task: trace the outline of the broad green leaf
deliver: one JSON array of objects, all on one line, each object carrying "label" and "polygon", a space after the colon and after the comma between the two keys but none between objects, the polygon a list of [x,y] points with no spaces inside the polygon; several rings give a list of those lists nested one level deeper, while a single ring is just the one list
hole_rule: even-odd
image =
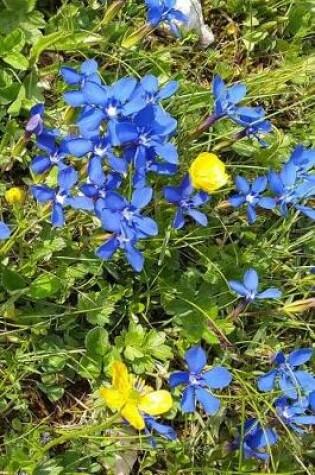
[{"label": "broad green leaf", "polygon": [[88,350],[91,354],[94,354],[103,356],[108,349],[108,334],[106,330],[100,327],[92,329],[87,333],[85,340],[85,345]]},{"label": "broad green leaf", "polygon": [[60,289],[62,285],[62,281],[56,277],[52,275],[48,274],[42,274],[31,283],[28,293],[29,296],[36,299],[44,299],[49,297],[55,294]]},{"label": "broad green leaf", "polygon": [[17,51],[13,51],[13,52],[8,54],[2,58],[4,62],[5,62],[14,68],[20,70],[26,70],[28,67],[28,63],[29,65],[27,58]]},{"label": "broad green leaf", "polygon": [[23,289],[27,287],[27,283],[23,277],[17,272],[5,267],[2,273],[2,284],[4,288],[10,292]]}]

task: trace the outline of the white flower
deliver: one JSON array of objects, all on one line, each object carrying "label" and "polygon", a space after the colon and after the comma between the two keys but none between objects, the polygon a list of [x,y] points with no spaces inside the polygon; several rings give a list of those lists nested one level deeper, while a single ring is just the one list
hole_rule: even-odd
[{"label": "white flower", "polygon": [[199,35],[200,40],[200,44],[203,49],[207,48],[214,40],[214,36],[209,26],[205,24],[202,11],[200,0],[176,0],[175,8],[183,13],[188,18],[188,22],[186,23],[177,22],[182,29],[188,31],[192,30],[196,30]]}]

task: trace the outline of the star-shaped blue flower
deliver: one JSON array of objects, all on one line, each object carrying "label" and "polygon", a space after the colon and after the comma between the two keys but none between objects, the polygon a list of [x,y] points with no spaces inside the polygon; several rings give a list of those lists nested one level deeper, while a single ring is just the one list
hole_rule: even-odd
[{"label": "star-shaped blue flower", "polygon": [[206,192],[200,191],[194,194],[194,189],[192,185],[190,176],[187,173],[178,188],[169,186],[164,188],[164,196],[167,201],[177,206],[177,211],[173,221],[173,227],[176,229],[181,229],[185,224],[185,216],[189,216],[195,221],[202,226],[206,226],[208,222],[207,217],[205,214],[196,209],[197,208],[205,204],[210,200],[210,196]]},{"label": "star-shaped blue flower", "polygon": [[255,179],[251,186],[249,181],[243,177],[237,176],[235,180],[236,187],[239,193],[233,196],[228,199],[229,203],[234,207],[246,206],[248,220],[251,224],[255,222],[257,217],[256,210],[256,206],[266,209],[271,209],[275,208],[276,204],[276,200],[271,197],[260,196],[266,189],[268,181],[267,178],[262,176]]},{"label": "star-shaped blue flower", "polygon": [[257,458],[264,461],[268,461],[270,457],[270,447],[276,444],[279,438],[278,434],[274,428],[267,427],[263,427],[257,419],[253,418],[246,421],[244,425],[244,435],[242,439],[241,434],[241,430],[237,438],[232,442],[230,446],[232,450],[242,449],[245,459]]},{"label": "star-shaped blue flower", "polygon": [[303,434],[306,430],[300,426],[309,425],[315,425],[315,415],[311,415],[308,411],[309,405],[309,401],[308,397],[301,397],[297,400],[293,402],[286,397],[284,396],[277,399],[274,404],[278,416],[282,422],[294,430],[298,434]]},{"label": "star-shaped blue flower", "polygon": [[176,372],[170,375],[169,383],[171,388],[181,385],[185,385],[186,387],[183,393],[181,404],[182,411],[187,413],[196,411],[196,402],[198,401],[202,406],[206,413],[210,414],[214,414],[219,410],[220,404],[220,400],[212,394],[211,390],[216,389],[222,389],[228,386],[232,380],[232,375],[225,367],[218,366],[206,371],[203,371],[207,363],[205,351],[200,347],[195,346],[187,351],[184,358],[188,366],[189,371],[181,372]]},{"label": "star-shaped blue flower", "polygon": [[147,19],[148,23],[154,27],[157,27],[161,23],[166,22],[169,26],[172,32],[176,37],[180,37],[180,32],[177,25],[177,22],[181,22],[186,23],[188,19],[180,10],[176,9],[176,0],[145,0],[145,3],[148,9],[147,15]]},{"label": "star-shaped blue flower", "polygon": [[302,348],[293,351],[287,356],[282,352],[278,352],[275,356],[273,360],[276,365],[276,367],[258,379],[258,387],[260,391],[268,392],[279,387],[281,390],[284,396],[293,399],[297,399],[299,395],[307,395],[315,390],[315,377],[306,371],[298,369],[301,365],[303,365],[311,359],[313,351],[311,348]]},{"label": "star-shaped blue flower", "polygon": [[251,303],[258,299],[276,299],[281,298],[282,292],[276,288],[270,288],[262,292],[258,292],[259,282],[259,278],[257,273],[254,269],[250,268],[245,272],[243,282],[236,281],[232,280],[228,282],[232,290],[245,299],[246,302]]}]

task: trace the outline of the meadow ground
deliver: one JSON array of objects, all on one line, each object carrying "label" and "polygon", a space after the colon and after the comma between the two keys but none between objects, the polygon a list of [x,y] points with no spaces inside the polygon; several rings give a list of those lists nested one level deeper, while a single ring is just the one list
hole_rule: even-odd
[{"label": "meadow ground", "polygon": [[[277,350],[287,354],[298,348],[311,348],[314,341],[314,255],[315,237],[313,221],[292,206],[286,218],[277,210],[257,209],[258,219],[250,225],[244,208],[234,208],[226,202],[235,191],[234,177],[239,174],[251,180],[272,170],[279,171],[297,145],[315,149],[315,54],[314,46],[315,2],[311,0],[204,0],[205,21],[212,27],[216,42],[204,52],[198,47],[195,33],[187,33],[178,40],[163,30],[152,31],[130,48],[121,47],[122,42],[145,23],[145,7],[142,1],[113,2],[102,0],[0,0],[0,192],[2,219],[10,226],[11,235],[0,243],[1,265],[0,309],[0,473],[7,475],[60,475],[117,473],[117,455],[132,465],[131,474],[249,474],[263,473],[289,475],[314,474],[315,444],[311,426],[306,425],[304,435],[297,434],[275,413],[274,400],[282,391],[261,392],[257,387],[257,378],[271,368],[270,359]],[[51,227],[49,205],[38,204],[29,189],[34,184],[56,185],[56,172],[47,170],[44,177],[31,171],[31,162],[38,153],[34,136],[26,141],[23,133],[32,105],[45,102],[45,125],[67,133],[75,112],[63,101],[63,93],[69,90],[58,71],[65,65],[78,69],[86,58],[95,59],[106,85],[128,75],[140,79],[147,74],[158,76],[160,83],[175,79],[181,87],[163,106],[179,123],[171,142],[178,148],[179,168],[176,176],[150,175],[149,182],[156,194],[144,213],[157,220],[160,233],[140,243],[145,259],[144,271],[135,273],[120,251],[111,260],[101,261],[94,251],[110,236],[89,211],[66,210],[66,224],[62,227]],[[222,391],[213,390],[222,403],[215,415],[207,415],[199,405],[197,411],[188,415],[180,409],[182,386],[172,390],[173,405],[161,420],[177,431],[177,440],[170,441],[156,434],[154,446],[143,430],[139,433],[106,406],[99,389],[112,383],[112,361],[122,360],[128,369],[156,389],[168,389],[169,373],[186,370],[183,354],[195,344],[204,348],[209,366],[223,365],[233,375],[233,382]],[[198,153],[215,152],[226,166],[229,179],[203,208],[209,219],[205,228],[190,221],[181,231],[170,228],[175,208],[163,199],[163,186],[177,186]],[[216,73],[228,84],[236,82],[247,83],[246,106],[263,106],[273,129],[266,136],[267,148],[251,137],[235,140],[236,124],[224,119],[195,138],[191,136],[197,125],[213,110],[212,80]],[[246,457],[244,450],[231,450],[231,443],[239,435],[244,439],[244,420],[256,417],[263,426],[276,429],[280,440],[264,447],[268,460]],[[280,298],[241,306],[227,282],[241,279],[249,267],[257,270],[262,290],[275,286],[283,292]],[[88,162],[72,157],[70,161],[83,180]],[[130,198],[133,186],[131,171],[119,191]],[[7,191],[18,186],[13,199]]]}]

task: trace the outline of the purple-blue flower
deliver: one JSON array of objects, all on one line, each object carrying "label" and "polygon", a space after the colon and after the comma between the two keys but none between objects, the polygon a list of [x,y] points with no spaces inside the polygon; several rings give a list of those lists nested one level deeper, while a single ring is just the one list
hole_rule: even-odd
[{"label": "purple-blue flower", "polygon": [[44,105],[42,104],[37,104],[31,108],[30,113],[31,116],[27,123],[25,127],[25,138],[30,138],[33,133],[37,136],[41,134],[43,132],[44,128],[43,123]]},{"label": "purple-blue flower", "polygon": [[236,281],[232,280],[228,282],[232,290],[245,299],[245,301],[249,303],[253,302],[257,299],[276,299],[281,298],[282,292],[276,288],[270,288],[262,292],[258,292],[259,282],[259,278],[257,272],[251,268],[246,271],[244,275],[243,282]]},{"label": "purple-blue flower", "polygon": [[277,414],[283,423],[293,429],[296,433],[301,434],[305,433],[304,425],[315,425],[315,415],[310,414],[308,410],[309,408],[309,399],[307,396],[298,398],[297,400],[293,402],[284,396],[277,399],[274,404]]},{"label": "purple-blue flower", "polygon": [[260,196],[266,189],[268,181],[266,177],[262,176],[255,179],[251,186],[249,181],[243,177],[237,176],[235,180],[236,187],[239,193],[230,197],[228,201],[234,207],[240,207],[244,205],[247,211],[247,215],[249,223],[254,223],[257,217],[256,210],[256,206],[266,209],[271,209],[275,208],[276,204],[276,200],[271,197]]},{"label": "purple-blue flower", "polygon": [[274,428],[267,427],[263,427],[257,419],[253,418],[245,421],[244,425],[243,434],[239,430],[239,434],[235,440],[230,445],[231,449],[234,450],[240,449],[243,451],[245,459],[257,458],[264,461],[268,461],[270,456],[270,447],[276,444],[279,438],[278,434]]},{"label": "purple-blue flower", "polygon": [[181,407],[184,413],[196,412],[196,403],[199,402],[207,414],[214,414],[219,410],[220,404],[220,400],[212,394],[212,389],[222,389],[228,386],[232,380],[232,375],[226,368],[219,366],[213,368],[209,370],[203,371],[207,363],[205,351],[200,347],[195,346],[187,351],[184,358],[188,366],[188,371],[180,372],[176,372],[170,375],[169,383],[171,388],[181,385],[186,386],[184,390],[181,402]]},{"label": "purple-blue flower", "polygon": [[166,186],[164,189],[164,196],[167,201],[177,206],[177,210],[172,226],[176,229],[181,229],[185,224],[185,216],[189,216],[200,225],[206,226],[208,222],[207,217],[205,214],[196,209],[197,208],[205,204],[209,201],[210,197],[206,192],[202,191],[194,193],[194,191],[189,174],[186,174],[179,187]]},{"label": "purple-blue flower", "polygon": [[311,348],[302,348],[292,351],[287,357],[282,351],[277,353],[273,359],[276,367],[267,373],[261,376],[258,380],[258,387],[260,391],[268,392],[279,387],[283,394],[285,396],[291,399],[296,399],[300,396],[307,395],[313,391],[315,391],[315,378],[308,371],[297,369],[306,363],[311,359],[313,351]]},{"label": "purple-blue flower", "polygon": [[176,9],[176,0],[145,0],[145,3],[148,9],[147,15],[147,19],[148,23],[154,27],[157,27],[161,23],[166,22],[169,26],[172,32],[176,37],[180,37],[180,32],[177,25],[177,22],[181,22],[186,23],[188,19],[180,10]]}]

